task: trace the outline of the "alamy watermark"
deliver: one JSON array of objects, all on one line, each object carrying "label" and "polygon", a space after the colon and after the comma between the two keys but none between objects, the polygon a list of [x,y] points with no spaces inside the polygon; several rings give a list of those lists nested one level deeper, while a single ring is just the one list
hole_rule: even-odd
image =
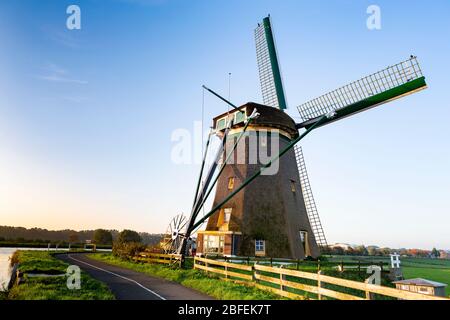
[{"label": "alamy watermark", "polygon": [[367,273],[372,275],[370,277],[366,279],[366,283],[370,284],[381,285],[381,267],[376,265],[372,265],[374,266],[369,266],[367,269]]},{"label": "alamy watermark", "polygon": [[369,16],[366,21],[366,25],[369,30],[381,30],[382,26],[381,25],[381,8],[377,5],[371,5],[367,7],[366,13],[370,15]]},{"label": "alamy watermark", "polygon": [[75,265],[72,265],[67,268],[66,275],[67,279],[66,284],[68,289],[71,290],[80,290],[81,288],[81,271],[80,267]]},{"label": "alamy watermark", "polygon": [[69,16],[66,21],[66,25],[67,29],[72,30],[80,30],[81,28],[81,8],[77,5],[71,5],[67,7],[66,12]]},{"label": "alamy watermark", "polygon": [[[230,131],[223,149],[222,150],[223,136],[221,139],[212,137],[214,141],[209,147],[209,155],[213,157],[217,156],[217,150],[222,151],[217,162],[220,165],[226,161],[227,165],[241,164],[250,165],[258,165],[263,166],[268,164],[270,160],[279,155],[280,149],[280,141],[283,139],[278,130],[265,130],[263,129],[256,131],[247,130],[241,137],[242,129],[240,130]],[[180,165],[197,165],[201,164],[203,159],[202,150],[202,144],[207,138],[210,133],[202,133],[202,123],[197,121],[194,123],[192,131],[184,128],[180,128],[173,131],[171,135],[172,148],[170,157],[173,164]],[[267,168],[263,170],[262,175],[274,175],[278,173],[279,167],[279,160],[271,162]],[[209,159],[215,161],[218,159]]]}]

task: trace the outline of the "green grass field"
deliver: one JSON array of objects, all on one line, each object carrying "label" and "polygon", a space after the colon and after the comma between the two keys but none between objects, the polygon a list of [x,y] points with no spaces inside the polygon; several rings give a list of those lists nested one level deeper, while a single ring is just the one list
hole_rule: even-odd
[{"label": "green grass field", "polygon": [[[416,278],[424,278],[430,280],[447,284],[446,292],[447,296],[450,296],[450,260],[422,258],[401,258],[401,265],[405,279]],[[347,262],[352,262],[360,260],[363,261],[371,261],[376,263],[382,261],[390,264],[390,258],[388,257],[351,256],[333,256],[328,258],[329,261],[334,261],[338,262],[342,261]]]},{"label": "green grass field", "polygon": [[[55,258],[48,251],[17,251],[12,258],[12,263],[19,263],[19,269],[24,275],[23,282],[18,285],[14,285],[12,289],[6,294],[4,294],[3,299],[14,300],[113,300],[114,296],[106,285],[93,279],[83,271],[81,274],[81,290],[69,290],[67,287],[67,280],[65,274],[69,265]],[[32,274],[60,275],[64,276],[51,277],[39,276],[35,277],[31,277]]]}]

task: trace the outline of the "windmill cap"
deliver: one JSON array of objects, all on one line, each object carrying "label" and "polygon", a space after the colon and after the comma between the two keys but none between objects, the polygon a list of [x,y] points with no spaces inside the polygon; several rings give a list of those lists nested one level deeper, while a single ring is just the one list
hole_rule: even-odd
[{"label": "windmill cap", "polygon": [[[252,116],[256,109],[259,116],[253,119],[251,125],[253,127],[263,127],[269,129],[279,129],[284,131],[288,133],[292,137],[296,137],[298,133],[295,122],[288,114],[279,109],[251,102],[249,102],[237,108],[241,111],[245,110],[247,118]],[[218,116],[213,119],[214,125],[214,129],[218,121],[226,117],[229,119],[233,119],[235,114],[239,110],[232,110]],[[236,127],[245,125],[244,122],[235,125]]]}]

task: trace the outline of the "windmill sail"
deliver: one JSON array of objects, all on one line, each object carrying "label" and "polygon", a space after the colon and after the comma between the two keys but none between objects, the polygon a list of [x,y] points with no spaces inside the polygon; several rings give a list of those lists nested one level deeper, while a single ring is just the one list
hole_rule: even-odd
[{"label": "windmill sail", "polygon": [[[255,35],[257,59],[262,92],[264,104],[284,110],[287,106],[281,75],[271,24],[270,17],[266,17],[263,21],[255,30]],[[327,243],[313,196],[301,147],[295,146],[295,153],[303,196],[308,217],[316,243],[321,247],[326,247]]]},{"label": "windmill sail", "polygon": [[318,212],[312,191],[307,171],[302,149],[300,146],[296,145],[294,148],[300,178],[300,182],[303,196],[309,221],[317,244],[322,248],[326,248],[328,245]]},{"label": "windmill sail", "polygon": [[255,30],[255,35],[257,59],[260,79],[264,104],[270,106],[284,110],[287,106],[282,81],[275,43],[271,25],[270,17],[266,17],[263,21]]},{"label": "windmill sail", "polygon": [[427,88],[425,80],[416,57],[412,56],[407,60],[399,63],[346,85],[305,103],[299,106],[298,110],[304,122],[298,126],[307,128],[314,124],[318,118],[330,112],[335,111],[336,115],[329,123],[354,114],[377,106]]}]

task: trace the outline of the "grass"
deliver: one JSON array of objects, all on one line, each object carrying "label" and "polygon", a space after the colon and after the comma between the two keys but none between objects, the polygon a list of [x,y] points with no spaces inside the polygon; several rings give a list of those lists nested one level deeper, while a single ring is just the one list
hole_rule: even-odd
[{"label": "grass", "polygon": [[[422,278],[447,284],[446,291],[446,295],[450,296],[450,260],[440,259],[421,258],[403,257],[401,258],[401,265],[405,279],[418,278]],[[362,261],[369,261],[378,262],[382,261],[386,263],[390,263],[390,257],[381,257],[359,256],[334,256],[329,258],[330,261],[334,261],[341,262],[339,261],[349,262],[361,260]]]},{"label": "grass", "polygon": [[176,282],[182,285],[199,291],[220,300],[277,300],[281,299],[279,296],[253,287],[235,283],[230,281],[225,281],[215,276],[206,276],[205,273],[191,269],[177,269],[167,266],[155,264],[145,264],[126,261],[116,257],[109,253],[98,253],[89,255],[90,258],[113,265],[129,269]]},{"label": "grass", "polygon": [[[13,287],[4,298],[11,300],[113,300],[114,296],[106,285],[93,279],[83,271],[81,274],[81,290],[71,290],[67,288],[67,279],[65,275],[67,269],[69,265],[57,259],[50,252],[36,251],[18,251],[13,255],[11,263],[19,263],[19,270],[23,275],[23,282]],[[40,276],[34,277],[29,276],[35,274],[57,275],[64,274],[63,276],[51,277]]]}]

